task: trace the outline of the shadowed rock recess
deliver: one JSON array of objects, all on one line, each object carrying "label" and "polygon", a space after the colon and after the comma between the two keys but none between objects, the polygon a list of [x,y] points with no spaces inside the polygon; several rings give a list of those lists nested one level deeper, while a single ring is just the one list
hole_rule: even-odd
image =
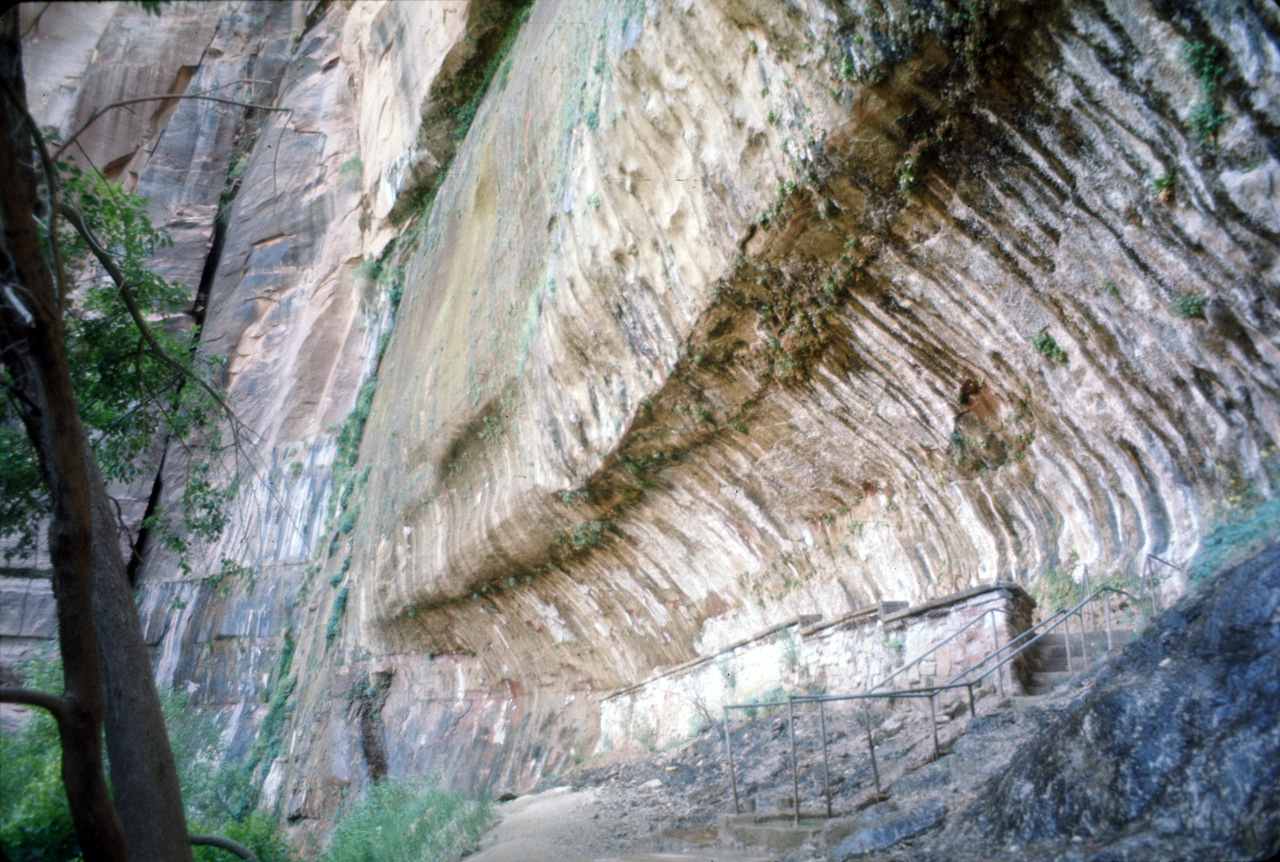
[{"label": "shadowed rock recess", "polygon": [[[101,134],[85,146],[143,192],[179,241],[166,273],[190,283],[206,349],[226,357],[225,385],[254,434],[240,464],[230,529],[188,574],[158,547],[138,567],[144,622],[162,677],[225,714],[235,751],[255,751],[264,798],[302,831],[323,831],[341,802],[379,776],[437,772],[447,785],[492,793],[523,792],[612,743],[600,731],[600,697],[799,617],[830,619],[884,600],[917,603],[998,579],[1036,588],[1048,571],[1136,578],[1153,554],[1198,574],[1280,532],[1280,16],[1269,1],[795,0],[356,3],[169,6],[155,23],[127,3],[114,12],[54,8],[29,37],[67,43],[28,72],[42,122],[72,126],[91,101],[236,84],[239,97],[290,109],[272,114],[187,101],[117,123],[138,149]],[[1022,841],[1068,834],[1064,821],[1112,823],[1066,776],[1088,763],[1048,743],[992,789],[1011,800],[1029,786],[1056,788],[990,828]],[[1120,766],[1093,779],[1131,786],[1144,811],[1195,793],[1196,738],[1204,709],[1168,726],[1189,754],[1160,773]],[[171,443],[133,507],[173,505],[189,456]],[[1158,741],[1140,716],[1179,712],[1154,692],[1090,706]],[[1186,667],[1187,683],[1223,699],[1264,684]],[[126,51],[146,25],[155,74],[142,82]],[[1165,604],[1186,591],[1189,577],[1162,566]],[[1274,763],[1274,726],[1257,736]],[[1104,733],[1081,712],[1083,735]]]}]

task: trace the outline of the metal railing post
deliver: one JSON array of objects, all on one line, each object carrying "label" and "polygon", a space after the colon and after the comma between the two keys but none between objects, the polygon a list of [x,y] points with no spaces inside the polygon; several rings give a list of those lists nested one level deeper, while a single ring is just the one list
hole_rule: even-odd
[{"label": "metal railing post", "polygon": [[940,747],[938,738],[935,701],[936,692],[929,695],[932,729],[935,748],[935,759],[940,756]]},{"label": "metal railing post", "polygon": [[[1083,570],[1083,589],[1082,600],[1085,602],[1091,593],[1091,581],[1089,573],[1088,565],[1084,563]],[[1089,610],[1091,629],[1096,630],[1096,611],[1091,602],[1086,605]]]},{"label": "metal railing post", "polygon": [[875,753],[873,735],[870,718],[868,701],[863,701],[865,723],[867,732],[867,738],[877,796],[883,796]]},{"label": "metal railing post", "polygon": [[732,753],[731,737],[729,725],[729,711],[726,707],[724,710],[724,723],[726,750],[726,755],[730,776],[735,809],[735,814],[741,814],[740,804]]},{"label": "metal railing post", "polygon": [[1087,640],[1087,634],[1084,628],[1082,616],[1082,611],[1077,613],[1077,620],[1080,627],[1081,639],[1082,639],[1081,648],[1084,669],[1086,672],[1089,668],[1089,662]]},{"label": "metal railing post", "polygon": [[1107,637],[1107,647],[1108,653],[1114,649],[1113,642],[1111,616],[1109,606],[1109,597],[1105,594],[1102,596]]},{"label": "metal railing post", "polygon": [[825,716],[824,701],[819,700],[820,731],[822,738],[822,743],[824,778],[824,788],[826,803],[827,818],[832,817],[832,805],[829,775],[829,764],[827,740],[825,725]]},{"label": "metal railing post", "polygon": [[973,684],[967,684],[966,686],[968,693],[971,712],[971,718],[976,718],[976,708],[973,689]]},{"label": "metal railing post", "polygon": [[1072,661],[1072,654],[1070,640],[1070,615],[1063,619],[1064,641],[1067,655],[1068,673],[1074,673],[1074,669]]},{"label": "metal railing post", "polygon": [[[1000,647],[998,630],[998,626],[996,622],[996,614],[992,611],[988,611],[991,622],[993,634],[993,652],[999,651]],[[1003,682],[1003,673],[998,670],[996,674],[998,687],[1001,698],[1005,697],[1005,690]]]},{"label": "metal railing post", "polygon": [[796,752],[794,721],[794,707],[792,697],[788,696],[788,726],[790,741],[793,788],[794,823],[798,828],[800,805],[798,790],[798,768]]}]

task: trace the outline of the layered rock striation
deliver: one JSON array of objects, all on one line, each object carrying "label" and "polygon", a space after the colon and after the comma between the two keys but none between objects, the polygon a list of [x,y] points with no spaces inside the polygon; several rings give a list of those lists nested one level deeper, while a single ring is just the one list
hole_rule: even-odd
[{"label": "layered rock striation", "polygon": [[[189,576],[154,548],[138,573],[162,676],[235,713],[238,745],[247,746],[269,697],[297,704],[279,739],[267,795],[295,821],[317,822],[371,776],[439,770],[449,783],[497,792],[524,789],[596,744],[600,696],[800,615],[837,616],[884,599],[916,602],[997,579],[1032,584],[1046,569],[1137,576],[1152,555],[1183,564],[1225,523],[1245,542],[1275,498],[1280,434],[1280,208],[1280,21],[1266,3],[787,3],[747,0],[721,4],[540,0],[519,10],[498,2],[204,6],[164,12],[158,25],[181,47],[153,84],[180,93],[252,78],[243,93],[286,113],[174,105],[191,118],[105,133],[97,157],[148,194],[185,251],[163,265],[191,283],[207,349],[227,358],[226,384],[248,429],[233,527]],[[68,90],[73,71],[40,73],[51,122],[129,88]],[[61,54],[97,82],[108,35]],[[126,7],[99,22],[107,35],[142,16]],[[173,445],[159,474],[188,469]],[[123,145],[183,133],[182,146]],[[172,478],[140,495],[163,506]],[[1176,574],[1162,587],[1169,598],[1186,586]]]},{"label": "layered rock striation", "polygon": [[[916,599],[999,577],[1022,580],[1078,560],[1100,571],[1140,571],[1148,553],[1184,561],[1232,503],[1270,496],[1277,424],[1274,148],[1275,27],[1251,5],[1207,8],[985,5],[968,17],[943,8],[871,10],[741,4],[720,8],[536,3],[405,259],[406,295],[380,374],[361,457],[370,472],[352,542],[346,654],[396,654],[387,710],[406,767],[494,777],[476,764],[506,763],[495,786],[559,765],[545,742],[564,717],[546,702],[575,703],[797,613],[836,614],[883,597]],[[1217,45],[1222,66],[1209,89],[1188,70],[1183,44]],[[1202,138],[1185,120],[1200,100],[1214,98],[1226,119]],[[475,692],[457,726],[439,716],[462,709],[461,691]]]}]

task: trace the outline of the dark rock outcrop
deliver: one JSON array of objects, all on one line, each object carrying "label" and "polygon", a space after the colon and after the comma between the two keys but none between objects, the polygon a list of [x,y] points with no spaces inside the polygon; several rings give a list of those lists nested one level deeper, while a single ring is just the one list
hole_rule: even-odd
[{"label": "dark rock outcrop", "polygon": [[[962,862],[979,859],[1038,860],[1050,858],[1067,862],[1174,859],[1267,859],[1280,850],[1280,594],[1280,541],[1260,554],[1220,573],[1159,618],[1146,635],[1129,645],[1121,655],[1066,685],[1045,701],[1046,709],[1033,707],[976,719],[947,756],[916,773],[936,781],[900,781],[892,790],[898,809],[928,810],[945,800],[953,811],[941,829],[902,836],[881,858]],[[876,825],[875,817],[864,815],[856,825]],[[1012,754],[1000,746],[1024,739]]]},{"label": "dark rock outcrop", "polygon": [[1264,858],[1280,849],[1280,619],[1280,542],[1261,554],[1226,571],[1158,619],[1153,633],[1131,645],[1117,661],[1105,667],[1089,689],[1056,725],[1042,733],[1019,752],[1009,773],[992,784],[990,798],[982,808],[990,814],[991,833],[1001,841],[1024,843],[1047,839],[1114,840],[1104,858],[1145,858],[1154,835],[1191,840],[1206,849],[1216,848],[1227,858]]}]

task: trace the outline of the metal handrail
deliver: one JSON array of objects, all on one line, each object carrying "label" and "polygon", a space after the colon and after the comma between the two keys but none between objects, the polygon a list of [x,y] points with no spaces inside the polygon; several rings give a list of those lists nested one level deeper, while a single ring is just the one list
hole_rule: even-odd
[{"label": "metal handrail", "polygon": [[[988,616],[997,612],[1009,614],[1009,611],[1002,609],[987,609],[949,637],[937,644],[929,650],[867,690],[867,692],[873,692],[885,685],[912,668],[920,664],[937,651],[971,628],[985,620]],[[994,639],[998,646],[998,633]],[[992,618],[994,627],[994,616]]]},{"label": "metal handrail", "polygon": [[[1112,587],[1100,587],[1067,611],[1061,610],[1011,639],[940,685],[878,692],[873,689],[888,682],[911,665],[903,668],[870,690],[856,694],[787,695],[787,701],[793,787],[794,823],[799,825],[800,807],[794,725],[794,706],[798,703],[818,703],[821,729],[824,773],[824,792],[828,817],[832,816],[829,765],[825,727],[825,703],[861,700],[875,785],[878,794],[883,795],[875,752],[875,746],[869,711],[869,701],[877,699],[929,697],[935,757],[940,755],[936,710],[936,696],[944,691],[967,689],[971,717],[976,717],[975,687],[1018,657],[1030,646],[1061,625],[1067,626],[1068,669],[1071,665],[1069,620],[1074,615],[1080,627],[1082,657],[1087,670],[1088,660],[1082,609],[1106,593],[1122,594],[1140,605],[1140,600],[1128,591]],[[740,802],[733,759],[729,719],[729,710],[745,710],[781,706],[780,702],[756,702],[723,706],[726,752],[736,813],[741,813]],[[969,681],[960,681],[977,668],[1012,648],[1011,652],[996,664]],[[1104,601],[1108,653],[1113,649],[1110,604]],[[975,620],[941,643],[940,647],[974,624]],[[935,651],[936,647],[915,661],[913,665]],[[1038,629],[1043,629],[1029,639],[1024,638]],[[994,609],[990,609],[977,619],[981,620]]]},{"label": "metal handrail", "polygon": [[[1067,636],[1068,667],[1071,667],[1069,620],[1075,615],[1081,628],[1081,646],[1086,670],[1088,666],[1087,652],[1085,648],[1083,620],[1081,612],[1084,607],[1105,593],[1113,593],[1125,595],[1136,603],[1140,603],[1139,599],[1125,590],[1108,586],[1099,588],[1070,609],[1058,612],[1053,616],[1023,633],[1019,637],[1041,627],[1045,629],[1021,645],[996,665],[979,675],[976,682],[980,683],[989,674],[1003,667],[1019,655],[1029,646],[1061,624],[1068,624]],[[1013,641],[983,657],[948,680],[947,684],[956,682],[1006,649],[1015,641]],[[1104,603],[1108,648],[1109,653],[1113,648],[1109,604]]]},{"label": "metal handrail", "polygon": [[1179,572],[1185,573],[1185,566],[1177,565],[1153,554],[1147,553],[1143,570],[1143,583],[1147,590],[1151,603],[1153,616],[1159,612],[1156,595],[1156,585],[1157,577],[1153,569],[1152,560]]}]

